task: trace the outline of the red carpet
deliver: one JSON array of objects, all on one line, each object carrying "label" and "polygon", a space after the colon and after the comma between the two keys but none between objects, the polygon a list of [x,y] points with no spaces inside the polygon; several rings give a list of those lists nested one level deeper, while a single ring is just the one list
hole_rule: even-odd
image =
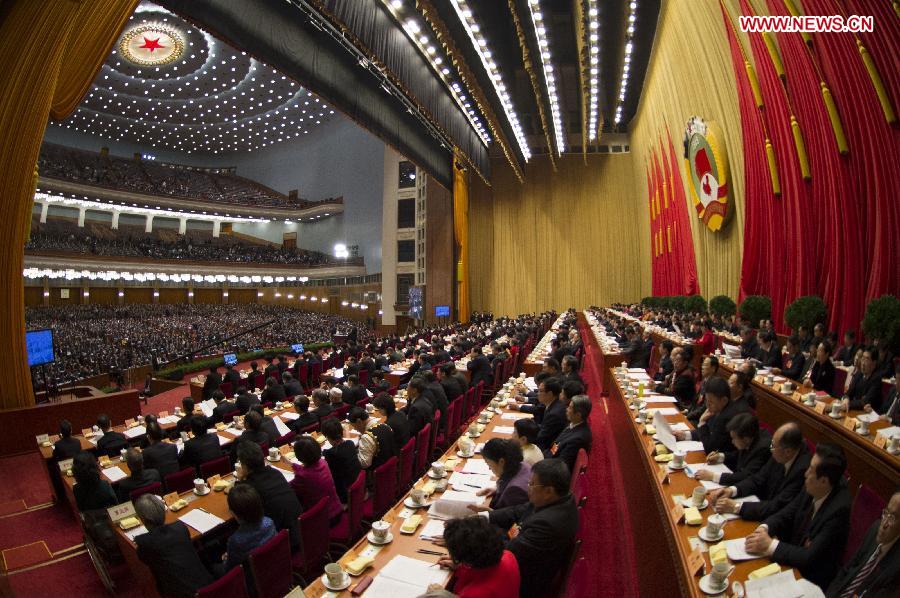
[{"label": "red carpet", "polygon": [[27,510],[27,504],[21,499],[17,499],[0,503],[0,517]]},{"label": "red carpet", "polygon": [[56,505],[51,507],[34,510],[6,517],[0,519],[0,550],[13,548],[38,541],[45,541],[49,550],[55,553],[82,543],[82,535],[80,526],[68,506]]},{"label": "red carpet", "polygon": [[[585,587],[595,587],[594,596],[637,596],[638,588],[634,549],[631,537],[632,531],[627,524],[627,500],[622,491],[622,473],[619,469],[606,409],[606,398],[599,396],[601,378],[592,358],[588,352],[582,372],[582,377],[588,385],[593,404],[590,420],[593,437],[593,443],[587,471],[588,501],[584,509],[586,518],[585,535],[582,554],[590,565],[586,569],[589,580]],[[590,330],[581,325],[579,332],[585,341],[586,351],[590,351],[587,341]]]},{"label": "red carpet", "polygon": [[[51,502],[53,498],[52,489],[49,482],[43,461],[39,453],[36,451],[25,454],[0,458],[0,470],[6,473],[0,485],[0,505],[17,501],[24,501],[27,507],[33,507]],[[0,515],[6,513],[0,511]]]},{"label": "red carpet", "polygon": [[[84,552],[72,557],[30,570],[12,574],[7,578],[15,596],[23,598],[48,598],[63,595],[91,598],[101,598],[109,595],[97,575],[88,555]],[[137,598],[143,595],[135,583],[129,579],[121,579],[114,575],[117,584],[115,596],[125,598]]]},{"label": "red carpet", "polygon": [[175,388],[153,396],[149,398],[147,404],[141,403],[141,409],[142,415],[153,414],[157,414],[161,411],[169,411],[171,414],[176,406],[180,406],[183,398],[190,396],[190,387],[186,384],[180,387]]},{"label": "red carpet", "polygon": [[40,541],[8,549],[2,550],[2,565],[4,571],[12,571],[35,565],[52,559],[52,555],[47,547],[46,542]]}]

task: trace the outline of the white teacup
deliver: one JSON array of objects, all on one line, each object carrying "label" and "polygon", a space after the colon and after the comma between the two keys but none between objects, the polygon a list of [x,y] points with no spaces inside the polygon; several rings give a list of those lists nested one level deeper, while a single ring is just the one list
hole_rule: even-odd
[{"label": "white teacup", "polygon": [[805,401],[808,406],[814,406],[816,402],[816,393],[814,392],[809,392],[811,393],[807,393]]},{"label": "white teacup", "polygon": [[792,382],[788,380],[784,382],[782,386],[782,390],[785,392],[792,392],[793,388],[793,386]]},{"label": "white teacup", "polygon": [[463,436],[458,440],[458,444],[461,454],[469,456],[474,454],[475,443],[467,437]]},{"label": "white teacup", "polygon": [[372,524],[372,531],[374,536],[377,540],[382,541],[387,537],[388,532],[390,528],[390,524],[383,520],[378,520]]},{"label": "white teacup", "polygon": [[206,484],[205,480],[200,478],[196,478],[193,482],[194,484],[194,488],[197,493],[201,493],[205,492]]},{"label": "white teacup", "polygon": [[859,428],[858,432],[862,435],[867,435],[869,431],[869,425],[868,421],[863,420],[859,420],[858,422]]},{"label": "white teacup", "polygon": [[685,457],[685,452],[681,450],[675,450],[673,453],[673,457],[671,462],[673,466],[679,468],[683,466]]},{"label": "white teacup", "polygon": [[470,437],[477,437],[479,434],[478,430],[477,425],[473,423],[468,427],[467,432]]},{"label": "white teacup", "polygon": [[347,575],[339,563],[330,563],[323,567],[329,584],[333,587],[339,587],[343,585]]},{"label": "white teacup", "polygon": [[365,407],[367,412],[371,414],[372,413],[375,411],[375,406],[371,403],[367,403]]},{"label": "white teacup", "polygon": [[765,377],[765,384],[768,386],[772,386],[774,383],[774,377],[771,375]]},{"label": "white teacup", "polygon": [[279,449],[276,447],[272,447],[268,449],[269,457],[271,460],[275,460],[278,458],[279,454]]},{"label": "white teacup", "polygon": [[842,411],[842,407],[840,401],[834,400],[831,405],[831,415],[835,417],[839,416]]},{"label": "white teacup", "polygon": [[706,489],[702,486],[698,486],[692,491],[691,503],[693,506],[699,508],[703,503],[705,499],[706,493]]},{"label": "white teacup", "polygon": [[728,577],[735,568],[727,562],[719,562],[714,565],[710,573],[710,582],[714,589],[718,589],[727,587],[728,581]]},{"label": "white teacup", "polygon": [[435,477],[442,477],[445,473],[445,467],[444,462],[436,461],[431,464],[431,471]]},{"label": "white teacup", "polygon": [[425,492],[421,489],[413,489],[410,493],[410,497],[413,503],[419,505],[423,504],[425,499]]},{"label": "white teacup", "polygon": [[891,437],[890,448],[891,451],[900,451],[900,435],[895,435]]},{"label": "white teacup", "polygon": [[435,491],[442,492],[447,489],[448,485],[448,481],[446,478],[442,478],[435,481]]},{"label": "white teacup", "polygon": [[721,530],[724,525],[726,520],[722,515],[716,513],[707,518],[707,531],[708,535],[713,537],[718,536]]},{"label": "white teacup", "polygon": [[121,449],[120,454],[121,459],[124,461],[126,458],[127,449],[123,449],[125,448]]}]

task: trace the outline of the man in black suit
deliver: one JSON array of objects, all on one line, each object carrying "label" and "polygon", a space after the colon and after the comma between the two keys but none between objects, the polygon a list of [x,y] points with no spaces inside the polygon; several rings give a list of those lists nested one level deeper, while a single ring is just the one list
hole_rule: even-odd
[{"label": "man in black suit", "polygon": [[222,378],[217,371],[217,367],[213,366],[210,369],[203,386],[202,395],[204,400],[211,398],[213,392],[219,389],[222,382]]},{"label": "man in black suit", "polygon": [[706,464],[714,464],[723,463],[730,469],[732,473],[715,473],[707,469],[700,468],[694,476],[696,480],[711,481],[727,487],[746,479],[760,470],[771,457],[770,447],[772,443],[772,439],[769,433],[760,429],[759,422],[756,416],[749,412],[738,414],[729,421],[727,428],[736,450],[728,453],[710,453],[707,457]]},{"label": "man in black suit", "polygon": [[194,409],[194,400],[190,397],[186,397],[182,399],[182,408],[183,414],[176,425],[176,431],[178,434],[191,431],[191,422],[194,415],[193,413]]},{"label": "man in black suit", "polygon": [[299,417],[286,423],[288,427],[296,433],[300,433],[300,431],[309,426],[319,423],[319,418],[314,414],[309,412],[310,401],[308,397],[301,394],[295,398],[293,403],[295,411]]},{"label": "man in black suit", "polygon": [[690,347],[676,347],[672,353],[673,370],[668,381],[663,381],[663,388],[656,387],[658,391],[676,398],[681,409],[688,409],[694,401],[696,390],[696,375],[694,369],[690,364],[692,356],[692,351]]},{"label": "man in black suit", "polygon": [[242,416],[246,414],[252,405],[260,403],[258,397],[254,394],[249,392],[246,386],[240,385],[242,386],[237,387],[235,406]]},{"label": "man in black suit", "polygon": [[359,379],[358,375],[352,374],[346,377],[347,385],[342,391],[342,401],[347,404],[354,406],[358,404],[358,402],[366,399],[367,395],[363,386],[359,384]]},{"label": "man in black suit", "polygon": [[201,415],[196,415],[191,418],[191,428],[194,438],[185,442],[180,460],[182,467],[194,467],[199,472],[200,465],[220,457],[222,453],[217,434],[207,434],[207,419]]},{"label": "man in black suit", "polygon": [[278,530],[287,529],[290,535],[292,548],[299,546],[299,529],[296,521],[302,511],[301,506],[294,491],[281,473],[274,468],[266,467],[263,452],[255,442],[242,442],[238,448],[237,457],[241,465],[238,471],[239,483],[247,483],[254,487],[262,499],[265,516],[270,517]]},{"label": "man in black suit", "polygon": [[243,383],[239,372],[235,370],[231,364],[226,364],[225,367],[226,371],[224,375],[224,382],[229,382],[233,391],[239,387]]},{"label": "man in black suit", "polygon": [[743,401],[731,401],[731,391],[726,380],[720,377],[709,379],[705,388],[705,396],[706,410],[700,418],[698,428],[684,432],[675,432],[680,440],[697,440],[702,441],[705,453],[719,452],[724,454],[736,450],[728,430],[728,423],[737,414],[749,411],[749,406]]},{"label": "man in black suit", "polygon": [[877,349],[872,347],[864,349],[860,363],[860,371],[854,374],[847,392],[843,398],[843,406],[845,410],[864,410],[868,412],[874,411],[880,413],[882,412],[882,397],[881,380],[876,369],[879,355]]},{"label": "man in black suit", "polygon": [[568,423],[566,416],[566,405],[560,400],[561,386],[559,380],[551,377],[541,382],[538,388],[538,401],[544,408],[535,445],[543,451],[548,451],[561,432],[567,427]]},{"label": "man in black suit", "polygon": [[137,536],[135,540],[139,560],[147,565],[154,577],[159,594],[164,597],[183,598],[192,598],[198,590],[213,582],[214,578],[205,567],[198,555],[191,540],[189,531],[185,524],[179,521],[165,525],[165,505],[158,496],[147,494],[138,498],[134,505],[136,513],[147,528],[148,533]]},{"label": "man in black suit", "polygon": [[261,404],[252,406],[250,411],[258,413],[261,419],[260,428],[261,431],[266,434],[269,440],[269,447],[276,446],[276,442],[280,437],[280,435],[272,417],[265,415],[265,410]]},{"label": "man in black suit", "polygon": [[127,439],[123,434],[110,430],[110,418],[106,414],[101,414],[97,420],[97,425],[103,435],[97,442],[97,450],[100,455],[106,455],[112,457],[119,456],[121,450],[129,447],[129,443]]},{"label": "man in black suit", "polygon": [[297,381],[289,371],[282,372],[282,381],[286,397],[294,397],[303,394],[303,388],[299,381]]},{"label": "man in black suit", "polygon": [[285,389],[274,377],[269,376],[266,381],[266,387],[261,396],[261,402],[274,404],[277,402],[283,402],[286,397]]},{"label": "man in black suit", "polygon": [[471,386],[476,386],[480,382],[484,382],[485,386],[489,386],[492,382],[493,372],[488,359],[483,355],[480,347],[476,346],[472,348],[470,355],[470,360],[467,364],[467,368],[471,373]]},{"label": "man in black suit", "polygon": [[900,534],[900,489],[894,493],[879,519],[871,525],[861,545],[849,562],[841,569],[829,587],[826,594],[827,598],[842,598],[846,596],[864,596],[868,598],[895,598],[900,588],[900,545],[896,542]]},{"label": "man in black suit", "polygon": [[267,365],[263,373],[266,378],[273,377],[280,372],[278,365],[274,363],[274,358],[266,358]]},{"label": "man in black suit", "polygon": [[129,500],[131,492],[140,488],[156,483],[162,483],[162,478],[158,471],[154,469],[147,469],[144,465],[144,460],[142,452],[133,448],[126,451],[126,462],[130,471],[130,476],[119,481],[117,491],[117,497],[120,504]]},{"label": "man in black suit", "polygon": [[285,357],[282,353],[276,356],[278,361],[277,365],[278,371],[283,374],[289,367],[289,366]]},{"label": "man in black suit", "polygon": [[894,377],[895,381],[894,387],[889,391],[885,405],[885,410],[880,419],[888,421],[892,426],[900,425],[900,364],[895,369]]},{"label": "man in black suit", "polygon": [[741,327],[740,336],[742,340],[740,347],[741,358],[745,359],[754,358],[756,357],[759,346],[755,337],[754,331],[750,327]]},{"label": "man in black suit", "polygon": [[566,463],[569,471],[573,471],[578,453],[581,448],[590,453],[592,441],[592,433],[588,421],[592,406],[590,399],[587,395],[581,394],[573,397],[566,410],[566,414],[569,424],[559,435],[549,450],[546,457],[559,459]]},{"label": "man in black suit", "polygon": [[408,403],[403,411],[408,418],[410,435],[415,436],[424,426],[433,422],[434,416],[434,408],[431,402],[424,396],[425,386],[425,381],[420,377],[414,377],[407,386],[407,397]]},{"label": "man in black suit", "polygon": [[793,335],[788,338],[786,345],[788,363],[777,367],[773,368],[773,374],[778,375],[782,375],[793,380],[802,380],[806,361],[805,357],[800,349],[800,344],[799,337]]},{"label": "man in black suit", "polygon": [[459,382],[454,376],[456,369],[455,364],[451,362],[441,366],[438,370],[437,376],[447,398],[451,402],[460,396],[464,394],[464,390],[460,387]]},{"label": "man in black suit", "polygon": [[544,598],[552,595],[554,582],[564,571],[573,549],[578,526],[578,509],[569,490],[570,480],[569,470],[561,460],[545,459],[532,466],[532,475],[528,488],[529,502],[482,513],[491,523],[511,532],[506,548],[516,556],[521,577],[520,598]]},{"label": "man in black suit", "polygon": [[210,423],[214,424],[224,421],[226,415],[233,412],[237,409],[236,402],[228,401],[221,390],[217,390],[212,393],[212,397],[216,404],[213,410],[212,418]]},{"label": "man in black suit", "polygon": [[779,564],[797,568],[803,577],[818,585],[823,590],[827,588],[838,571],[849,533],[851,500],[843,475],[846,468],[846,459],[841,448],[836,445],[820,443],[805,474],[804,491],[798,494],[790,504],[768,518],[746,539],[745,546],[750,554],[764,554]]},{"label": "man in black suit", "polygon": [[420,378],[421,376],[425,383],[424,395],[431,403],[435,412],[440,411],[440,429],[445,431],[448,424],[449,418],[449,401],[445,392],[432,371],[428,370],[420,372]]},{"label": "man in black suit", "polygon": [[248,388],[255,388],[255,383],[256,377],[260,375],[264,375],[264,373],[258,369],[258,364],[254,361],[249,364],[250,366],[250,371],[248,374],[246,381]]},{"label": "man in black suit", "polygon": [[[738,514],[742,519],[759,521],[777,512],[789,504],[802,489],[804,474],[809,465],[811,458],[799,427],[795,422],[788,422],[779,427],[774,434],[771,446],[771,457],[758,472],[739,482],[728,487],[712,490],[710,494],[710,500],[715,506],[716,512]],[[760,498],[759,502],[737,503],[734,498],[754,495]]]},{"label": "man in black suit", "polygon": [[244,419],[244,424],[245,428],[241,435],[235,439],[232,444],[230,452],[232,460],[237,460],[237,455],[240,445],[247,442],[253,442],[259,445],[266,444],[271,447],[269,436],[261,430],[262,417],[257,411],[251,410]]},{"label": "man in black suit", "polygon": [[847,330],[844,335],[844,343],[838,351],[835,357],[835,361],[841,363],[846,366],[852,365],[854,358],[859,347],[856,343],[855,331],[851,330]]},{"label": "man in black suit", "polygon": [[82,450],[80,440],[71,437],[72,431],[72,423],[65,419],[60,422],[60,439],[55,442],[53,449],[53,456],[55,460],[59,461],[72,458]]},{"label": "man in black suit", "polygon": [[340,422],[333,418],[322,423],[321,432],[329,442],[330,448],[323,450],[323,456],[327,462],[333,478],[338,496],[343,504],[347,504],[347,493],[349,488],[356,480],[361,470],[357,447],[351,440],[344,440],[343,435],[344,431]]},{"label": "man in black suit", "polygon": [[654,380],[661,382],[667,378],[672,372],[674,368],[672,363],[671,354],[674,348],[674,344],[669,340],[664,340],[660,345],[660,354],[659,369],[654,375]]},{"label": "man in black suit", "polygon": [[320,420],[333,412],[333,408],[330,403],[329,393],[323,389],[315,389],[312,394],[314,409],[310,412]]},{"label": "man in black suit", "polygon": [[404,447],[411,437],[410,423],[406,415],[401,411],[397,411],[392,397],[386,393],[382,393],[374,397],[373,404],[378,414],[385,418],[385,423],[392,429],[395,449],[396,454],[399,455],[402,448]]},{"label": "man in black suit", "polygon": [[578,358],[573,355],[566,355],[561,362],[562,374],[562,380],[563,384],[570,381],[576,381],[583,385],[583,381],[578,371],[579,369],[579,363]]},{"label": "man in black suit", "polygon": [[759,361],[762,367],[781,369],[782,365],[781,351],[776,341],[776,336],[774,332],[766,330],[759,333],[759,344],[756,353],[753,357]]},{"label": "man in black suit", "polygon": [[144,468],[157,470],[163,479],[168,475],[179,471],[179,466],[178,453],[176,445],[168,442],[163,442],[164,433],[157,422],[153,422],[146,425],[146,436],[149,443],[147,447],[143,449]]}]

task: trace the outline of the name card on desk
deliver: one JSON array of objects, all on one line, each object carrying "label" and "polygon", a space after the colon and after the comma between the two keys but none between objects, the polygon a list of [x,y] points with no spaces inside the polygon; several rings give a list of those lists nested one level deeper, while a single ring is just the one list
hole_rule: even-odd
[{"label": "name card on desk", "polygon": [[107,509],[110,518],[113,523],[117,522],[128,517],[134,517],[136,514],[133,503],[129,501],[127,502]]},{"label": "name card on desk", "polygon": [[877,434],[874,441],[875,446],[882,449],[885,449],[887,445],[888,437],[882,434]]},{"label": "name card on desk", "polygon": [[855,431],[858,423],[858,419],[851,417],[846,417],[843,422],[843,427],[851,431]]},{"label": "name card on desk", "polygon": [[216,474],[207,478],[207,482],[210,487],[212,487],[221,479],[221,475],[220,474]]},{"label": "name card on desk", "polygon": [[668,479],[668,473],[667,468],[664,466],[658,468],[656,473],[657,479],[661,485],[667,484],[669,480]]},{"label": "name card on desk", "polygon": [[687,560],[688,570],[692,576],[699,576],[703,574],[705,564],[705,560],[699,547],[697,547],[688,555]]},{"label": "name card on desk", "polygon": [[158,419],[160,419],[165,418],[169,416],[169,412],[167,411],[160,411],[158,415]]},{"label": "name card on desk", "polygon": [[83,436],[86,438],[90,437],[92,434],[92,428],[86,428],[81,430]]},{"label": "name card on desk", "polygon": [[131,418],[133,419],[127,419],[125,420],[125,424],[126,428],[129,428],[135,425],[135,419]]},{"label": "name card on desk", "polygon": [[73,458],[69,458],[58,462],[59,470],[64,474],[73,467]]},{"label": "name card on desk", "polygon": [[655,451],[655,443],[651,438],[650,440],[645,446],[649,455],[653,455]]},{"label": "name card on desk", "polygon": [[675,523],[680,523],[684,516],[684,507],[679,503],[677,503],[671,508],[670,513]]},{"label": "name card on desk", "polygon": [[177,491],[176,492],[172,492],[168,494],[164,495],[163,499],[166,506],[171,508],[174,503],[179,500],[179,495]]},{"label": "name card on desk", "polygon": [[42,445],[46,442],[49,442],[49,435],[47,434],[42,434],[40,435],[36,435],[36,440],[38,445]]},{"label": "name card on desk", "polygon": [[822,414],[824,414],[826,409],[826,403],[818,401],[817,401],[815,406],[814,408],[815,412]]}]

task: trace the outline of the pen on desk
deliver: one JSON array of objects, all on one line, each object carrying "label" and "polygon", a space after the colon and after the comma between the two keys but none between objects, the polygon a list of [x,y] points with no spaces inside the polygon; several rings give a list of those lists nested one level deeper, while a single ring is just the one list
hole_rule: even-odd
[{"label": "pen on desk", "polygon": [[482,489],[481,488],[480,486],[466,483],[465,483],[462,485],[478,489]]},{"label": "pen on desk", "polygon": [[446,553],[424,549],[419,549],[418,548],[417,553],[438,556],[446,556]]}]

